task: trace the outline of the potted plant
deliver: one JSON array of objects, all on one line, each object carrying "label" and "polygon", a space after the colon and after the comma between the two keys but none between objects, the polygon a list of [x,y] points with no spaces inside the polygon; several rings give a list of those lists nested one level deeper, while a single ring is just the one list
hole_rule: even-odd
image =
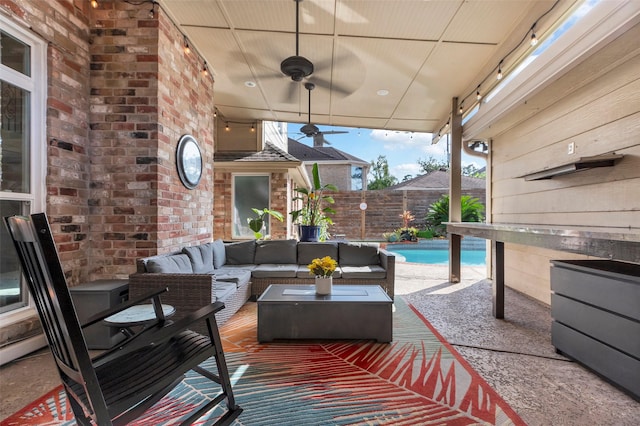
[{"label": "potted plant", "polygon": [[317,294],[330,294],[332,290],[332,275],[337,267],[337,261],[329,256],[326,256],[322,258],[316,258],[307,266],[311,275],[315,275],[315,285]]},{"label": "potted plant", "polygon": [[264,226],[264,222],[267,215],[271,216],[282,222],[284,218],[282,214],[279,212],[265,208],[261,210],[252,207],[252,211],[256,214],[256,218],[247,218],[249,228],[253,231],[256,239],[261,239],[263,236],[261,232]]},{"label": "potted plant", "polygon": [[294,190],[300,194],[292,200],[302,200],[302,206],[299,210],[291,211],[293,221],[299,223],[300,227],[300,241],[318,241],[323,226],[327,226],[332,223],[331,219],[326,215],[335,213],[335,210],[328,206],[324,206],[324,203],[332,204],[336,201],[330,195],[326,195],[324,191],[337,191],[337,187],[332,184],[328,184],[322,185],[320,177],[317,163],[313,163],[312,174],[313,184],[311,188],[297,188]]}]

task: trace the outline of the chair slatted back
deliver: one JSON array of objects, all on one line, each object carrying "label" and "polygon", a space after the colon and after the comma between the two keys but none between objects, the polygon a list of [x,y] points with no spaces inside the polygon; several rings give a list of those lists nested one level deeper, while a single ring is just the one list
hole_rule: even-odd
[{"label": "chair slatted back", "polygon": [[106,406],[91,360],[76,312],[59,259],[58,254],[45,213],[37,213],[29,217],[17,216],[4,218],[17,251],[29,289],[32,295],[50,348],[67,391],[71,391],[71,385],[78,384],[83,387],[93,411],[106,411]]}]

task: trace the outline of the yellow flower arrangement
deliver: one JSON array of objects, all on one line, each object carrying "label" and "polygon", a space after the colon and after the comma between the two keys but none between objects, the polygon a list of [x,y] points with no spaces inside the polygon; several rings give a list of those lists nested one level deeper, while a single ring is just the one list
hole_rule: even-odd
[{"label": "yellow flower arrangement", "polygon": [[322,258],[317,258],[313,259],[311,264],[307,265],[311,275],[318,277],[330,277],[333,273],[337,267],[337,261],[329,256],[326,256]]}]

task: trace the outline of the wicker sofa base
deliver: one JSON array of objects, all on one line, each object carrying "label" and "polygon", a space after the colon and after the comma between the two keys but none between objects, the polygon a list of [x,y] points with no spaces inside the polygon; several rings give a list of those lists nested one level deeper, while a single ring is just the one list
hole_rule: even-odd
[{"label": "wicker sofa base", "polygon": [[[274,277],[264,278],[260,278],[252,277],[252,298],[257,298],[266,290],[269,285],[274,284],[299,285],[307,285],[314,284],[316,280],[312,277],[308,278],[278,278]],[[394,297],[394,286],[389,284],[388,279],[359,279],[351,278],[347,279],[343,278],[333,279],[333,286],[346,285],[380,285],[385,292],[393,299]]]},{"label": "wicker sofa base", "polygon": [[[161,296],[162,302],[176,307],[176,312],[172,319],[177,320],[200,308],[208,305],[215,301],[213,294],[215,283],[215,275],[205,274],[174,274],[152,273],[136,273],[129,276],[129,297],[133,298],[147,294],[151,292],[166,288],[170,290]],[[224,301],[225,308],[216,313],[216,319],[219,326],[229,320],[250,298],[252,294],[252,286],[250,282],[238,287],[237,291]],[[203,323],[202,329],[194,328],[193,330],[202,333],[208,333]]]}]

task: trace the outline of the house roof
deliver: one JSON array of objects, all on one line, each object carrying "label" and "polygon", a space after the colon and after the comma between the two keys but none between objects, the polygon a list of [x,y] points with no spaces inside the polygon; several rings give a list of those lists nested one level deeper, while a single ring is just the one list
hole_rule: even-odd
[{"label": "house roof", "polygon": [[[440,190],[449,188],[449,171],[437,170],[400,183],[387,188],[393,190]],[[461,182],[462,190],[477,189],[482,189],[486,188],[486,180],[482,178],[475,178],[466,176],[462,176]]]},{"label": "house roof", "polygon": [[288,150],[291,155],[304,162],[312,162],[335,161],[353,163],[358,163],[369,164],[368,162],[338,149],[330,147],[312,147],[290,138],[288,138]]},{"label": "house roof", "polygon": [[309,184],[308,176],[301,161],[292,155],[268,142],[265,142],[264,150],[257,152],[236,151],[222,152],[217,152],[214,154],[215,170],[224,170],[236,172],[276,172],[281,171],[289,173],[296,183],[306,186]]}]

